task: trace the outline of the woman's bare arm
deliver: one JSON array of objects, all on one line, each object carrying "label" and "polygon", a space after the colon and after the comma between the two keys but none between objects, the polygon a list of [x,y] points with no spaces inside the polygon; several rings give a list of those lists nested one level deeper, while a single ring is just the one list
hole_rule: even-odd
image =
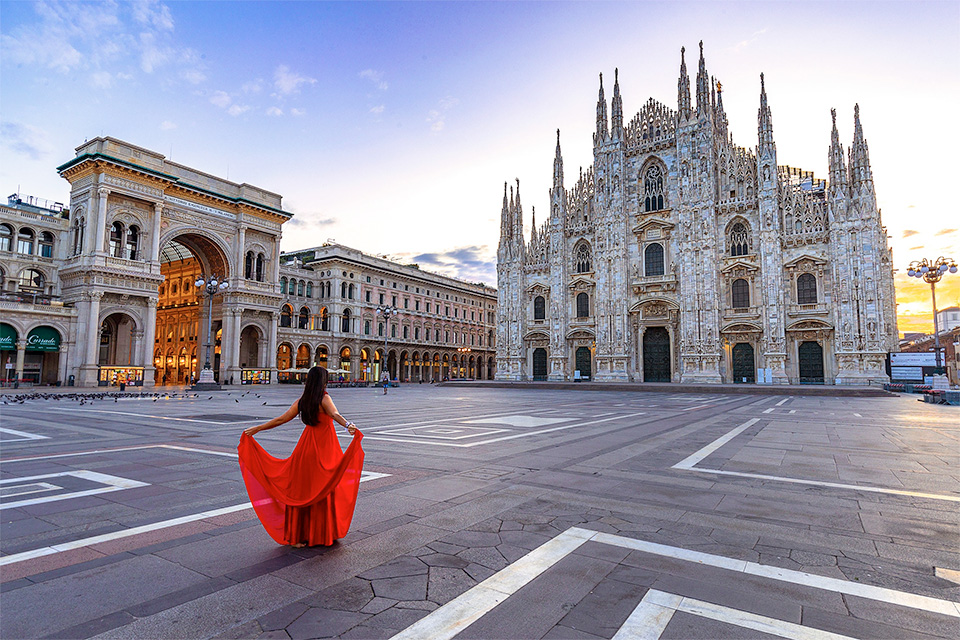
[{"label": "woman's bare arm", "polygon": [[299,400],[297,400],[281,415],[265,423],[245,429],[244,433],[252,436],[260,431],[274,428],[290,421],[298,415],[299,411]]},{"label": "woman's bare arm", "polygon": [[321,405],[325,412],[333,418],[337,423],[346,428],[351,435],[356,431],[356,427],[352,422],[348,422],[338,411],[332,399],[329,395],[324,395]]}]

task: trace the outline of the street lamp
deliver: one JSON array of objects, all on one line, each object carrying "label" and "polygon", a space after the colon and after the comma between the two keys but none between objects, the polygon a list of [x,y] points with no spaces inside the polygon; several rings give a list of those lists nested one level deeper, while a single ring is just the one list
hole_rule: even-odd
[{"label": "street lamp", "polygon": [[197,390],[208,390],[220,388],[215,380],[210,358],[212,326],[212,308],[214,295],[221,293],[228,288],[228,283],[222,278],[216,275],[205,279],[202,274],[195,282],[200,292],[201,297],[205,294],[208,301],[208,317],[205,348],[205,364],[198,377],[197,383],[192,387]]},{"label": "street lamp", "polygon": [[390,305],[377,306],[376,311],[377,315],[384,316],[384,345],[383,366],[383,370],[387,371],[389,377],[389,371],[387,365],[387,344],[389,325],[389,317],[400,315],[400,310],[394,306]]},{"label": "street lamp", "polygon": [[936,283],[940,281],[944,274],[948,272],[955,274],[958,270],[957,264],[950,258],[941,257],[935,261],[931,262],[926,259],[911,262],[908,269],[908,276],[912,277],[921,278],[931,286],[934,326],[934,337],[937,373],[941,373],[941,359],[935,290]]}]

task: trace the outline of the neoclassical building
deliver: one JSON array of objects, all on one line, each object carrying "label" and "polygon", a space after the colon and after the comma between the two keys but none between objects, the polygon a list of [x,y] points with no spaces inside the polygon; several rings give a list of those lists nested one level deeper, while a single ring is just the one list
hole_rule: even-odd
[{"label": "neoclassical building", "polygon": [[[379,381],[385,363],[391,378],[406,382],[428,382],[458,378],[493,379],[495,364],[495,325],[497,294],[493,288],[421,270],[417,265],[402,264],[330,242],[319,247],[282,254],[279,287],[283,300],[280,307],[277,365],[280,370],[303,370],[317,363],[351,380]],[[394,307],[399,313],[386,318],[376,312],[379,307]]]},{"label": "neoclassical building", "polygon": [[835,120],[827,145],[829,179],[778,163],[771,112],[761,73],[756,146],[735,145],[724,110],[721,84],[708,75],[701,42],[694,103],[682,49],[676,110],[651,98],[633,118],[626,122],[616,74],[609,116],[601,79],[593,139],[594,161],[567,189],[558,132],[548,219],[525,235],[519,184],[504,191],[498,261],[497,379],[629,381],[866,384],[886,381],[885,353],[898,349],[892,259],[876,198],[867,144],[855,106],[852,145],[844,150]]},{"label": "neoclassical building", "polygon": [[[280,255],[281,228],[292,215],[282,209],[281,196],[248,184],[237,184],[170,161],[158,153],[106,136],[78,146],[75,157],[57,169],[71,185],[68,205],[12,195],[0,211],[0,383],[112,386],[124,381],[132,385],[184,385],[196,380],[206,361],[205,341],[210,327],[210,363],[221,383],[262,383],[297,380],[300,370],[318,363],[343,372],[347,380],[377,380],[385,360],[392,378],[415,382],[467,377],[489,379],[494,372],[495,289],[442,276],[333,244]],[[195,284],[201,275],[228,283],[211,301]],[[385,323],[375,308],[390,304],[399,311]]]}]

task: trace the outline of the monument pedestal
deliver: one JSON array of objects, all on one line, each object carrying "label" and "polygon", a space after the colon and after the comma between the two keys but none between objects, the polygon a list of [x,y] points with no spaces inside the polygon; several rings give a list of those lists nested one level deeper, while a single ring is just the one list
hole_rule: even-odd
[{"label": "monument pedestal", "polygon": [[205,368],[200,371],[197,382],[191,387],[191,390],[202,391],[221,390],[221,386],[216,382],[213,371],[212,369]]}]

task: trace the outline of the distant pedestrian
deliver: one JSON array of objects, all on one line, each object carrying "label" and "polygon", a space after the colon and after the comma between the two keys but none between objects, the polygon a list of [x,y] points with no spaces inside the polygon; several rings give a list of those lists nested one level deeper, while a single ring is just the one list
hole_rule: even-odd
[{"label": "distant pedestrian", "polygon": [[[280,416],[243,431],[238,448],[240,469],[252,504],[262,524],[272,538],[279,543],[298,547],[330,544],[347,534],[353,517],[364,458],[361,442],[363,434],[339,413],[332,399],[326,392],[328,374],[325,368],[315,366],[309,370],[302,396]],[[285,424],[298,415],[306,426],[290,457],[283,459],[275,458],[265,451],[252,436],[261,431]],[[333,424],[334,420],[354,436],[345,452],[341,449]]]},{"label": "distant pedestrian", "polygon": [[388,372],[384,371],[381,376],[380,380],[383,385],[383,394],[387,396],[388,388],[390,382],[390,378]]}]

